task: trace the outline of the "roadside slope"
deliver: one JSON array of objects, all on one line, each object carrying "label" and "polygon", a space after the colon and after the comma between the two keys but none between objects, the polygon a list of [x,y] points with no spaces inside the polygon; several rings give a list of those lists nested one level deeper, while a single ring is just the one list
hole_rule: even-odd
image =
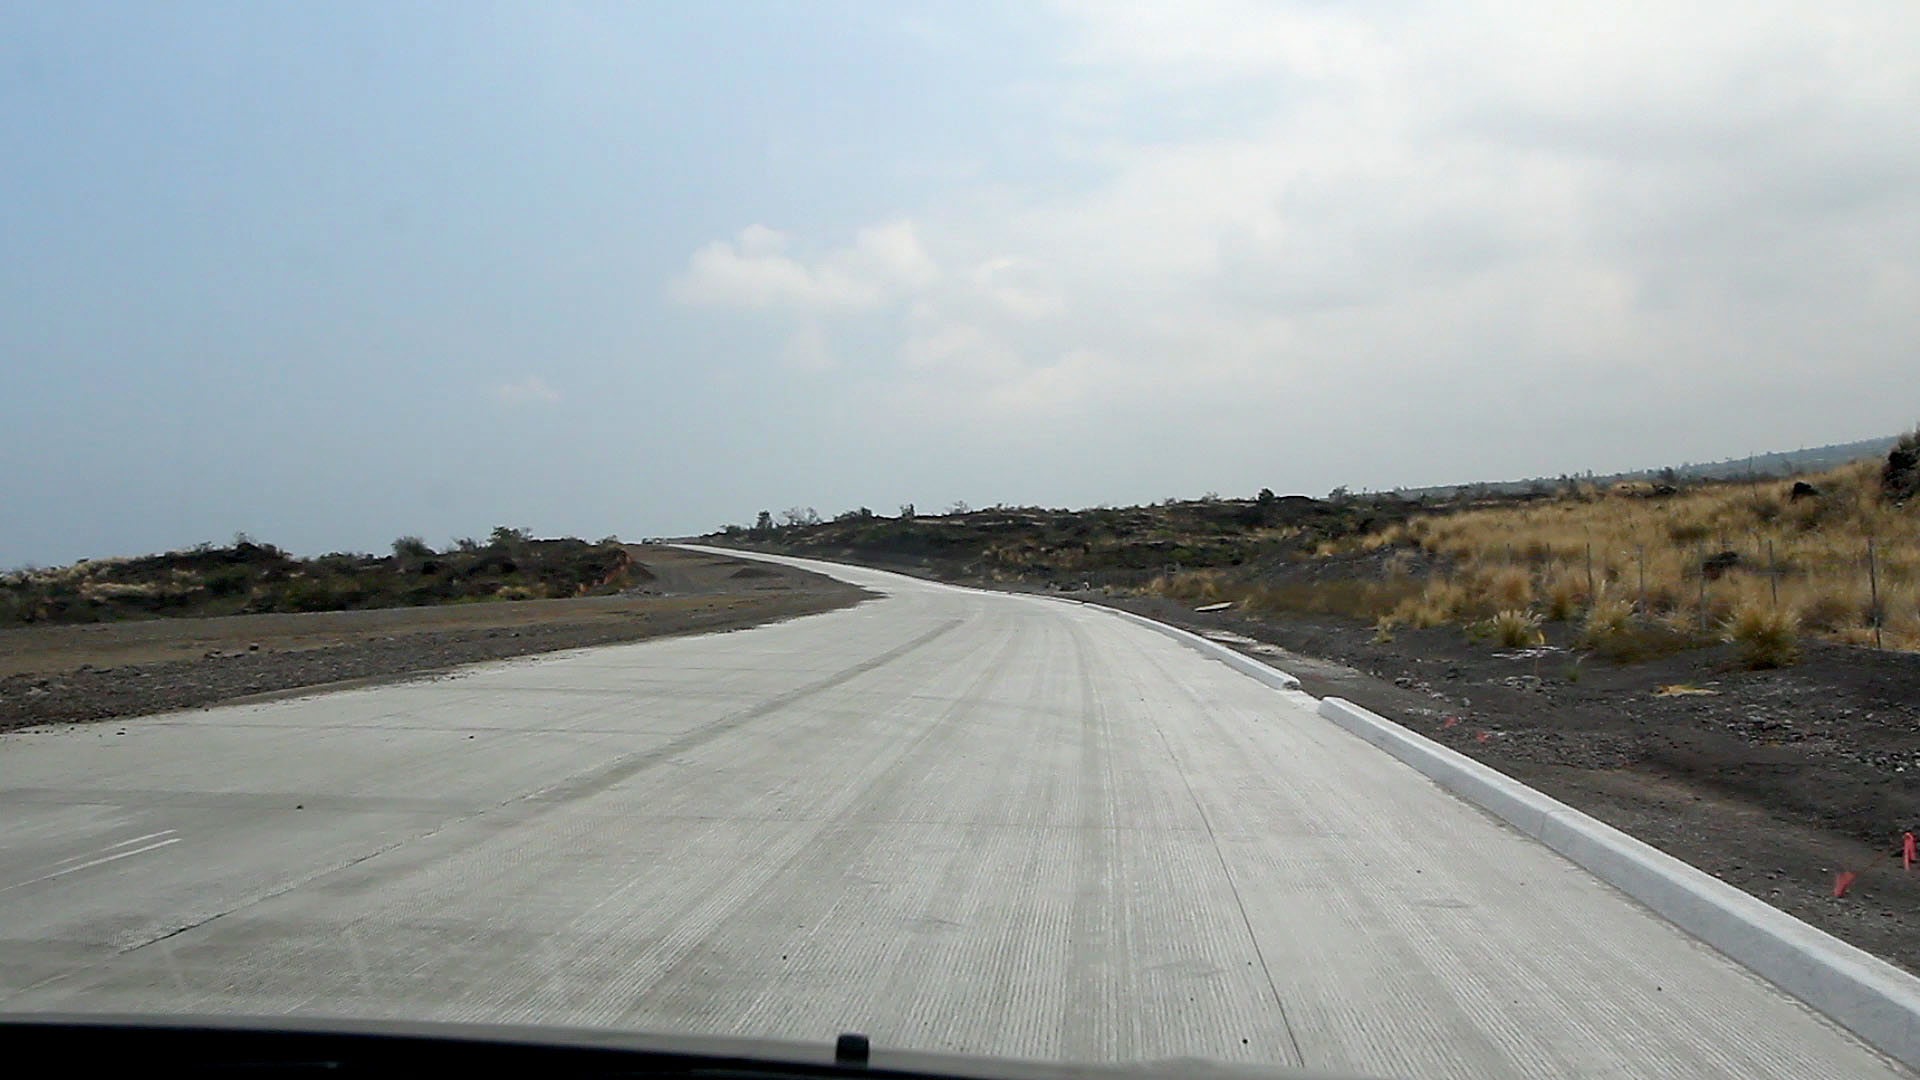
[{"label": "roadside slope", "polygon": [[196,707],[274,694],[431,675],[461,665],[516,656],[682,634],[739,628],[833,609],[858,602],[869,594],[821,574],[657,545],[631,547],[646,583],[616,596],[455,604],[349,611],[186,618],[0,630],[0,730],[37,723],[107,719]]}]

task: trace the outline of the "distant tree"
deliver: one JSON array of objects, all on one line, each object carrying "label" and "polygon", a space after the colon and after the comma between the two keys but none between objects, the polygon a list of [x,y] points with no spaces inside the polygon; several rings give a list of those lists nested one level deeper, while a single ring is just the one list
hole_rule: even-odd
[{"label": "distant tree", "polygon": [[1200,501],[1207,504],[1218,503],[1221,497],[1217,491],[1208,491],[1203,494]]},{"label": "distant tree", "polygon": [[610,534],[597,541],[598,546],[616,546],[621,544],[619,537],[615,534]]},{"label": "distant tree", "polygon": [[1277,497],[1273,491],[1269,488],[1262,488],[1257,495],[1256,501],[1260,506],[1265,507],[1277,502]]},{"label": "distant tree", "polygon": [[515,528],[502,525],[496,527],[491,531],[489,539],[490,546],[499,547],[510,547],[525,543],[530,539],[530,529],[525,527]]},{"label": "distant tree", "polygon": [[774,528],[774,521],[771,513],[766,510],[760,510],[757,516],[753,531],[762,534],[771,532]]},{"label": "distant tree", "polygon": [[408,535],[395,539],[392,544],[392,550],[395,557],[404,560],[425,558],[433,555],[434,551],[421,537]]},{"label": "distant tree", "polygon": [[738,524],[729,523],[719,531],[724,535],[731,538],[736,538],[746,534],[747,530]]},{"label": "distant tree", "polygon": [[800,527],[818,525],[821,520],[816,510],[811,507],[801,507],[795,506],[781,512],[782,527]]},{"label": "distant tree", "polygon": [[971,507],[963,500],[959,500],[950,505],[945,512],[949,515],[963,515],[971,513]]},{"label": "distant tree", "polygon": [[474,553],[481,549],[482,545],[472,537],[454,538],[450,543],[450,547],[462,553]]},{"label": "distant tree", "polygon": [[901,504],[899,511],[899,517],[903,520],[910,520],[916,518],[915,505],[911,503]]},{"label": "distant tree", "polygon": [[1337,503],[1341,503],[1347,501],[1351,495],[1350,489],[1347,486],[1343,485],[1335,488],[1330,491],[1327,497],[1327,501]]}]

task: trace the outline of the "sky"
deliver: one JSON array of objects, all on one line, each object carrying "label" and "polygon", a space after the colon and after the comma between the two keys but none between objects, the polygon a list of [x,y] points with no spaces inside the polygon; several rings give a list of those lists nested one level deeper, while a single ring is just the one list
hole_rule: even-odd
[{"label": "sky", "polygon": [[1201,495],[1309,494],[1656,466],[1895,434],[1920,416],[1920,6],[1901,0],[1774,2],[1027,2],[141,4],[0,0],[0,569],[175,548],[245,533],[300,553],[382,549],[406,533],[439,545],[504,524],[587,538],[693,534],[787,508],[1122,505]]}]

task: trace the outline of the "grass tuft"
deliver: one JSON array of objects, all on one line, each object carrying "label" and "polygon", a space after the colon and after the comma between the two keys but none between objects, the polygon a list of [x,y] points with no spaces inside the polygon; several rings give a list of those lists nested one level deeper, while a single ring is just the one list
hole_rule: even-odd
[{"label": "grass tuft", "polygon": [[1756,605],[1744,605],[1735,611],[1722,627],[1722,638],[1737,646],[1742,664],[1751,669],[1764,669],[1781,667],[1795,663],[1799,657],[1799,620],[1795,612]]},{"label": "grass tuft", "polygon": [[1485,634],[1501,647],[1516,648],[1541,644],[1544,640],[1538,615],[1528,611],[1513,609],[1505,609],[1496,613],[1484,626]]},{"label": "grass tuft", "polygon": [[1631,603],[1622,598],[1606,598],[1602,597],[1589,610],[1582,626],[1582,641],[1590,647],[1602,647],[1628,633],[1630,629],[1633,610]]}]

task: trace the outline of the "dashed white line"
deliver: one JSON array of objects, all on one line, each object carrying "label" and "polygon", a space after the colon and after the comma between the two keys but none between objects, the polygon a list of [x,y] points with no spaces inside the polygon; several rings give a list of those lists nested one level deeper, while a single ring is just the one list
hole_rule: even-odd
[{"label": "dashed white line", "polygon": [[155,850],[181,841],[181,837],[177,836],[130,850],[103,856],[45,874],[35,878],[0,887],[0,893],[29,885],[53,879],[85,869]]},{"label": "dashed white line", "polygon": [[109,845],[96,851],[88,852],[66,858],[53,864],[58,867],[139,843],[145,841],[172,835],[178,830],[169,829],[140,836]]}]

